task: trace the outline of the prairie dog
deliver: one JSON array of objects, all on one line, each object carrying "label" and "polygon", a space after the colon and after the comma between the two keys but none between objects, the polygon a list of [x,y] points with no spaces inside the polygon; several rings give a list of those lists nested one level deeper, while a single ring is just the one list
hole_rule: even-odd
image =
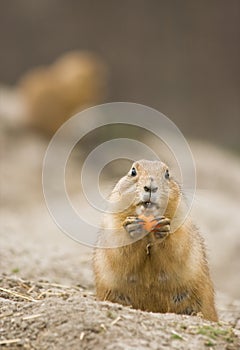
[{"label": "prairie dog", "polygon": [[[114,212],[108,212],[104,214],[103,225],[99,238],[100,246],[105,246],[109,243],[110,248],[95,248],[93,263],[97,298],[101,300],[107,300],[147,311],[164,313],[169,312],[192,315],[200,314],[205,318],[212,321],[217,321],[218,319],[214,304],[214,291],[212,282],[210,277],[203,239],[189,217],[177,228],[172,230],[172,223],[181,221],[181,207],[184,203],[179,185],[172,177],[168,167],[160,161],[139,160],[133,164],[128,174],[120,179],[110,195],[110,200],[113,204]],[[114,210],[118,207],[121,211]],[[111,247],[113,242],[116,247]]]}]

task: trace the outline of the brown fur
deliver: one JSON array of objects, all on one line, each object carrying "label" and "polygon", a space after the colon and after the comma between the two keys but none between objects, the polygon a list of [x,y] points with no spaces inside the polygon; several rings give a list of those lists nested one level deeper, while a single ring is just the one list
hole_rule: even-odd
[{"label": "brown fur", "polygon": [[[101,300],[107,300],[131,306],[135,308],[153,312],[172,312],[180,314],[202,314],[204,318],[217,322],[217,315],[214,304],[214,291],[208,268],[203,240],[198,231],[188,217],[181,226],[162,240],[155,237],[152,231],[144,237],[130,244],[114,248],[96,248],[94,254],[94,268],[97,297]],[[133,165],[137,168],[138,177],[132,180],[127,176],[120,180],[110,197],[117,197],[121,200],[125,190],[126,181],[135,181],[134,189],[137,193],[141,192],[144,184],[150,176],[156,181],[160,193],[166,191],[166,183],[169,188],[167,205],[165,209],[165,216],[173,220],[180,202],[181,194],[178,184],[171,178],[167,182],[162,175],[166,169],[166,165],[160,162],[139,161]],[[114,214],[106,214],[103,223],[103,228],[100,238],[100,242],[104,236],[109,223],[114,223],[115,228],[106,239],[114,239],[121,244],[122,238],[128,235],[122,226],[126,217],[136,215],[136,197],[129,208],[120,213]]]}]

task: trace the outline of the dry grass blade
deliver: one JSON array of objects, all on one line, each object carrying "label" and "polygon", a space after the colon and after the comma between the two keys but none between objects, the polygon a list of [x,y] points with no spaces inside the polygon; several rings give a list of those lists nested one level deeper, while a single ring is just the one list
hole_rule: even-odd
[{"label": "dry grass blade", "polygon": [[80,336],[80,340],[83,340],[85,336],[85,333],[83,332],[81,332]]},{"label": "dry grass blade", "polygon": [[100,325],[100,329],[101,327],[104,331],[108,331],[107,330],[106,326],[102,323]]},{"label": "dry grass blade", "polygon": [[32,291],[33,293],[33,290],[37,287],[34,285],[30,287],[27,291],[27,292],[29,295]]},{"label": "dry grass blade", "polygon": [[60,292],[53,291],[50,289],[47,290],[42,292],[37,296],[37,300],[39,300],[44,297],[60,297],[69,296],[69,293],[68,293],[64,291],[58,291]]},{"label": "dry grass blade", "polygon": [[15,338],[17,339],[12,339],[6,340],[8,339],[0,341],[0,345],[5,345],[17,343],[21,341],[21,339],[19,338]]},{"label": "dry grass blade", "polygon": [[11,312],[7,312],[0,315],[0,318],[8,317],[13,315],[13,314],[12,310]]},{"label": "dry grass blade", "polygon": [[34,314],[36,315],[31,315],[23,317],[22,320],[29,320],[41,317],[43,315],[41,314]]},{"label": "dry grass blade", "polygon": [[177,339],[186,341],[186,338],[184,337],[180,334],[174,330],[171,331],[171,332],[174,338]]},{"label": "dry grass blade", "polygon": [[119,316],[114,320],[112,321],[110,325],[113,326],[114,325],[121,320],[121,317]]},{"label": "dry grass blade", "polygon": [[32,298],[27,296],[14,291],[10,290],[0,287],[0,291],[2,291],[9,294],[14,296],[20,298],[30,301],[36,302],[38,301]]},{"label": "dry grass blade", "polygon": [[54,287],[64,289],[72,289],[76,287],[66,286],[68,285],[62,285],[57,283],[43,282],[38,282],[39,285],[46,286]]}]

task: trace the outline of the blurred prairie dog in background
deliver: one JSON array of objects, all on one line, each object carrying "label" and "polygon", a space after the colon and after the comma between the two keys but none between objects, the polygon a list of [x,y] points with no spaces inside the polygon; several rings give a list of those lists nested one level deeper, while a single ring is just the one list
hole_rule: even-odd
[{"label": "blurred prairie dog in background", "polygon": [[32,127],[45,134],[52,136],[63,123],[76,113],[90,106],[104,102],[107,93],[108,77],[107,67],[101,59],[96,55],[92,53],[83,51],[72,51],[62,55],[51,65],[32,68],[22,76],[17,84],[16,88],[2,88],[0,92],[0,117],[12,126],[21,125]]}]

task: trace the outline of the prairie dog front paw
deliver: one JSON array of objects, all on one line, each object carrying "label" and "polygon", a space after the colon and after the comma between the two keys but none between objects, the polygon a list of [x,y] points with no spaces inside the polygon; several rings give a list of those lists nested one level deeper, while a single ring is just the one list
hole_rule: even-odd
[{"label": "prairie dog front paw", "polygon": [[155,226],[154,226],[152,231],[155,237],[155,238],[159,239],[163,239],[168,237],[170,233],[170,221],[168,218],[164,217],[162,217],[154,219],[155,223]]},{"label": "prairie dog front paw", "polygon": [[146,233],[147,235],[147,231],[144,226],[144,220],[141,219],[135,216],[130,216],[126,218],[123,224],[123,226],[130,236],[132,238],[138,238],[143,237]]}]

